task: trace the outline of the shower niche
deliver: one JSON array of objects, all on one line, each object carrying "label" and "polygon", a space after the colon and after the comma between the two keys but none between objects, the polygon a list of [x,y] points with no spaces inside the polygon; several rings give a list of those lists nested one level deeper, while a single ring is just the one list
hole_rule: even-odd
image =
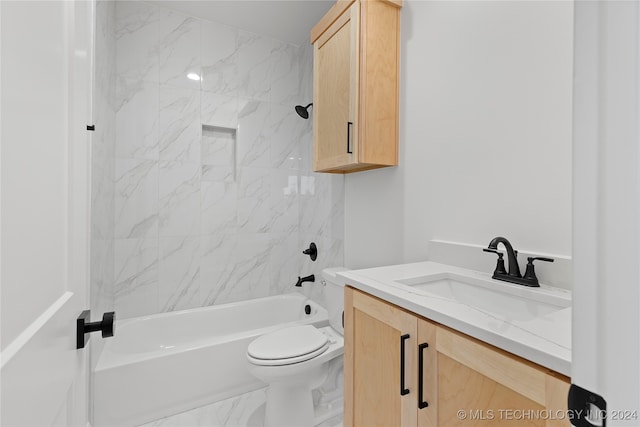
[{"label": "shower niche", "polygon": [[236,180],[237,131],[235,128],[208,125],[202,124],[202,131],[201,159],[202,163],[202,179],[212,181],[232,182]]}]

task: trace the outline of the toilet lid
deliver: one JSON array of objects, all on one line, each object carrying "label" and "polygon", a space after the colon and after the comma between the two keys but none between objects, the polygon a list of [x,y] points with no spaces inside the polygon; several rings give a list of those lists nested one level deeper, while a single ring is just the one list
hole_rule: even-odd
[{"label": "toilet lid", "polygon": [[[263,335],[248,345],[248,356],[256,362],[263,364],[297,363],[314,357],[324,352],[328,348],[329,344],[327,337],[315,327],[311,325],[301,325],[287,328]],[[295,358],[295,362],[291,361]]]}]

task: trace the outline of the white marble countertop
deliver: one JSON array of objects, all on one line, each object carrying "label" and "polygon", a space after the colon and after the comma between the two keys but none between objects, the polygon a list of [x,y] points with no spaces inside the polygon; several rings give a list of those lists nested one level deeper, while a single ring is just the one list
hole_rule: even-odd
[{"label": "white marble countertop", "polygon": [[[491,279],[491,275],[479,272],[431,262],[414,263],[340,272],[336,275],[346,284],[380,298],[405,309],[478,339],[557,372],[570,376],[571,356],[571,291],[542,285],[538,288],[529,288]],[[422,276],[436,275],[444,273],[464,276],[472,279],[479,279],[500,286],[514,287],[510,291],[523,294],[535,292],[543,299],[547,296],[564,301],[565,308],[560,307],[555,311],[532,318],[517,318],[506,315],[497,315],[476,306],[439,296],[430,295],[397,282],[397,280]]]}]

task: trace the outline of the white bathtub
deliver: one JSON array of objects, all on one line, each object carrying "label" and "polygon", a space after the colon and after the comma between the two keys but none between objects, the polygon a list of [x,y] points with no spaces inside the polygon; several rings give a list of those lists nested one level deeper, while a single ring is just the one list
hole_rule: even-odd
[{"label": "white bathtub", "polygon": [[[249,375],[245,352],[248,344],[258,336],[286,325],[301,324],[328,325],[328,316],[326,310],[300,294],[295,293],[227,304],[129,319],[116,322],[115,337],[107,339],[94,374],[94,427],[135,426],[266,386]],[[311,314],[304,314],[307,303],[311,308]]]}]

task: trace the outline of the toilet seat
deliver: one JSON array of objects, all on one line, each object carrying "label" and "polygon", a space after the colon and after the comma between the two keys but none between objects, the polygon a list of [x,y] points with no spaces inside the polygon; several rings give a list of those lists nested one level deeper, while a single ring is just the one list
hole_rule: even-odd
[{"label": "toilet seat", "polygon": [[329,347],[330,343],[327,336],[311,325],[301,325],[287,328],[263,335],[249,344],[247,352],[247,357],[250,362],[256,365],[269,366],[289,365],[306,361],[314,358],[325,352]]}]

